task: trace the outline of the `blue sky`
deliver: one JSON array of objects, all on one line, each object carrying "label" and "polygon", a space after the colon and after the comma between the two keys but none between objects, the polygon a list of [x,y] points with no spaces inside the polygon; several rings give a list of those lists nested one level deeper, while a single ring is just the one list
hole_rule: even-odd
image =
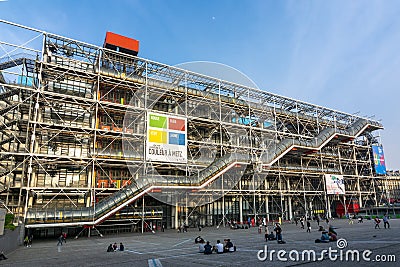
[{"label": "blue sky", "polygon": [[106,31],[111,31],[141,40],[139,56],[171,65],[198,60],[219,62],[235,68],[249,76],[261,89],[346,112],[369,116],[375,115],[374,119],[382,120],[386,130],[380,132],[384,148],[388,169],[400,169],[400,144],[399,140],[400,124],[400,86],[400,1],[213,1],[209,0],[177,1],[164,1],[146,0],[140,1],[27,1],[9,0],[0,2],[0,18],[98,45],[102,45]]}]

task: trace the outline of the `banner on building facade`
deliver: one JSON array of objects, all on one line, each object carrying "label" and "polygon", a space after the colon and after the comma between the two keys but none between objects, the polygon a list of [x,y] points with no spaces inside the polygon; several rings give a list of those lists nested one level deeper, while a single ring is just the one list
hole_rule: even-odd
[{"label": "banner on building facade", "polygon": [[374,161],[374,165],[376,174],[379,174],[386,175],[386,170],[384,154],[382,146],[373,145],[372,148]]},{"label": "banner on building facade", "polygon": [[341,195],[345,194],[345,188],[343,175],[325,174],[326,190],[328,195]]},{"label": "banner on building facade", "polygon": [[146,159],[152,161],[172,162],[181,163],[187,163],[187,119],[185,118],[149,112],[147,118],[147,134],[146,155]]}]

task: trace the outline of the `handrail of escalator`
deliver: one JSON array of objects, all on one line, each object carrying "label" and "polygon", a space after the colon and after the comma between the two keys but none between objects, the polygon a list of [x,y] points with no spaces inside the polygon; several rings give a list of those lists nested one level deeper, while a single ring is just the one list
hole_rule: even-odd
[{"label": "handrail of escalator", "polygon": [[292,146],[297,146],[317,149],[325,142],[332,138],[337,134],[342,135],[354,137],[359,134],[361,130],[369,124],[377,127],[381,126],[377,123],[364,119],[359,119],[350,126],[345,130],[332,128],[326,128],[321,131],[314,139],[305,141],[291,138],[287,138],[283,140],[275,146],[272,150],[265,153],[261,156],[261,161],[265,164],[269,164],[273,161],[280,156]]},{"label": "handrail of escalator", "polygon": [[[181,184],[182,178],[189,178],[185,176],[175,177],[175,180],[163,181],[164,180],[154,182],[153,180],[142,187],[138,188],[136,183],[131,183],[133,184],[124,187],[115,193],[95,204],[95,213],[93,213],[93,207],[86,207],[75,209],[54,210],[53,216],[47,216],[48,212],[48,209],[38,210],[40,209],[30,210],[27,215],[27,223],[33,222],[52,222],[57,220],[56,218],[60,216],[60,220],[65,221],[65,214],[70,214],[71,220],[73,221],[81,219],[88,220],[95,218],[98,218],[107,212],[122,204],[126,199],[131,198],[136,195],[152,186],[166,186],[164,185],[178,186]],[[223,170],[230,164],[237,161],[248,162],[248,155],[240,153],[231,153],[217,159],[208,167],[195,174],[191,175],[189,180],[191,186],[198,186],[204,183],[214,175]],[[42,218],[37,218],[37,214],[42,214]],[[54,218],[53,220],[48,219],[50,218]]]},{"label": "handrail of escalator", "polygon": [[[366,125],[370,124],[378,127],[377,123],[371,122],[364,119],[359,119],[345,130],[331,128],[327,128],[321,131],[314,139],[306,141],[291,138],[287,138],[278,143],[272,151],[263,155],[261,159],[263,163],[269,163],[293,146],[302,146],[312,148],[318,148],[325,142],[337,134],[352,136],[357,135]],[[188,178],[185,176],[179,176],[172,180],[156,181],[152,180],[140,188],[134,183],[125,187],[96,204],[95,213],[92,214],[93,207],[87,207],[80,209],[70,210],[73,218],[75,217],[74,214],[79,214],[81,218],[87,218],[91,216],[97,218],[116,207],[117,207],[127,199],[132,197],[152,186],[163,186],[167,185],[174,186],[179,186],[183,178]],[[231,163],[239,161],[248,161],[248,155],[240,153],[231,153],[217,159],[209,166],[196,174],[190,176],[190,186],[197,186],[206,182],[209,178],[223,170]],[[57,212],[55,209],[53,217],[56,217]],[[48,214],[47,210],[44,210],[44,214]],[[36,210],[36,214],[40,213],[40,211]],[[31,217],[28,216],[28,222]],[[32,212],[28,212],[29,216]]]}]

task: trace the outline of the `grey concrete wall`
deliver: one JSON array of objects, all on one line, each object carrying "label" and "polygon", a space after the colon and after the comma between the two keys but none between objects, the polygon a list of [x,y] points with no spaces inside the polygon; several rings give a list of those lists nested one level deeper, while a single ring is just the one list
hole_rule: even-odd
[{"label": "grey concrete wall", "polygon": [[0,251],[4,251],[5,254],[11,252],[16,249],[20,244],[21,246],[21,232],[23,237],[23,231],[24,227],[18,226],[14,231],[7,229],[5,229],[4,235],[0,236]]}]

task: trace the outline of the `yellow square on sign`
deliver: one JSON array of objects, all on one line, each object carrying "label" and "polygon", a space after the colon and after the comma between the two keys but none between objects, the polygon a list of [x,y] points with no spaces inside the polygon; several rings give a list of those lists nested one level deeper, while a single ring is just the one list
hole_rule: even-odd
[{"label": "yellow square on sign", "polygon": [[167,132],[163,131],[153,130],[149,130],[149,142],[165,144],[167,143]]}]

